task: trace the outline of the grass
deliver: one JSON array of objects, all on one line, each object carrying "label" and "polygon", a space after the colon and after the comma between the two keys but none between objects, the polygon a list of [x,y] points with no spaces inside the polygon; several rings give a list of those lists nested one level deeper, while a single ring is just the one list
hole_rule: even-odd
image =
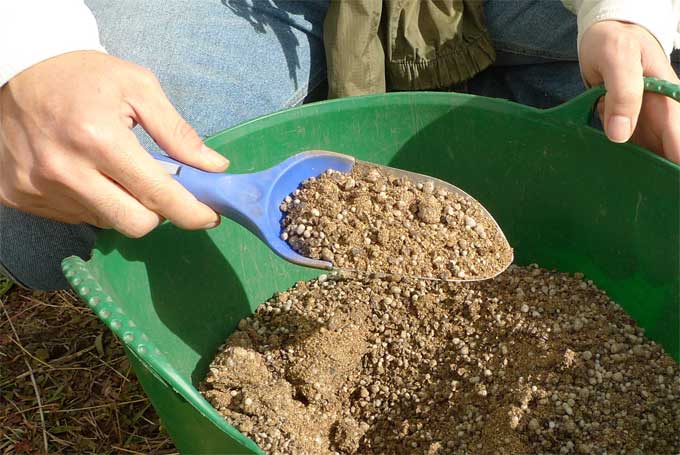
[{"label": "grass", "polygon": [[0,276],[0,453],[51,453],[141,453],[167,454],[177,452],[136,378],[119,342],[88,308],[84,307],[72,293],[63,291],[53,293],[33,292],[14,287]]}]

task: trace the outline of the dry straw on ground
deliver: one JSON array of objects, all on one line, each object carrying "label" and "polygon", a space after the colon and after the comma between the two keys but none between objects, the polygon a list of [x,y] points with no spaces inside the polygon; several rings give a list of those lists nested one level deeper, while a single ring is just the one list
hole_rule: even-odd
[{"label": "dry straw on ground", "polygon": [[0,454],[40,453],[56,453],[144,453],[165,454],[177,452],[132,371],[122,346],[101,322],[69,292],[44,293],[21,290],[16,286],[0,298]]}]

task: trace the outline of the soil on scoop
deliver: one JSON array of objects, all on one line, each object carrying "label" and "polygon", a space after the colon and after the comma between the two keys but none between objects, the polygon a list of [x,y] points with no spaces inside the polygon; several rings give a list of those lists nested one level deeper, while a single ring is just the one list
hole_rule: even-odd
[{"label": "soil on scoop", "polygon": [[301,187],[283,201],[280,208],[286,214],[282,222],[282,239],[288,242],[294,250],[307,257],[328,261],[338,268],[359,271],[398,274],[416,277],[446,279],[481,279],[495,276],[512,261],[512,250],[495,223],[479,203],[470,198],[439,187],[432,181],[417,184],[406,178],[387,175],[374,166],[358,163],[349,174],[328,170],[319,177],[306,180]]},{"label": "soil on scoop", "polygon": [[616,304],[582,276],[553,272],[534,267],[512,267],[495,279],[476,283],[366,279],[337,274],[298,284],[261,305],[221,347],[200,390],[220,413],[269,454],[402,454],[505,453],[650,453],[667,454],[680,452],[680,367]]}]

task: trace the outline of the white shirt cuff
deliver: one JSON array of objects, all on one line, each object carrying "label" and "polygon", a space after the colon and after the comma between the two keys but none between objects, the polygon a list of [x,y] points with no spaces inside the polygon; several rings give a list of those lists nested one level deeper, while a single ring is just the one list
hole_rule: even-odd
[{"label": "white shirt cuff", "polygon": [[106,51],[100,42],[96,21],[88,7],[81,0],[0,0],[0,87],[19,73],[41,61],[69,52],[87,50]]},{"label": "white shirt cuff", "polygon": [[578,13],[578,46],[579,52],[582,37],[586,30],[595,23],[607,20],[613,20],[634,23],[648,30],[657,40],[669,58],[674,46],[674,41],[678,32],[678,16],[671,0],[632,0],[628,1],[614,0],[588,1],[584,0]]}]

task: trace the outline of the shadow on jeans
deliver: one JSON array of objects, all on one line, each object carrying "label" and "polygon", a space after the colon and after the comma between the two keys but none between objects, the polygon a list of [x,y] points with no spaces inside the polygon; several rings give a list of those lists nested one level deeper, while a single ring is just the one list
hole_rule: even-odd
[{"label": "shadow on jeans", "polygon": [[[241,0],[221,0],[222,4],[229,9],[236,15],[246,20],[258,33],[267,33],[268,28],[274,33],[280,44],[287,63],[289,75],[294,84],[296,90],[300,90],[300,86],[297,73],[300,68],[300,60],[297,52],[300,42],[292,30],[296,26],[292,16],[302,16],[309,20],[312,30],[304,30],[319,39],[322,37],[321,22],[308,17],[310,13],[310,2],[305,2],[285,0],[252,0],[248,2]],[[322,52],[323,46],[312,46],[310,48],[310,62],[318,61],[319,56],[313,54]]]}]

